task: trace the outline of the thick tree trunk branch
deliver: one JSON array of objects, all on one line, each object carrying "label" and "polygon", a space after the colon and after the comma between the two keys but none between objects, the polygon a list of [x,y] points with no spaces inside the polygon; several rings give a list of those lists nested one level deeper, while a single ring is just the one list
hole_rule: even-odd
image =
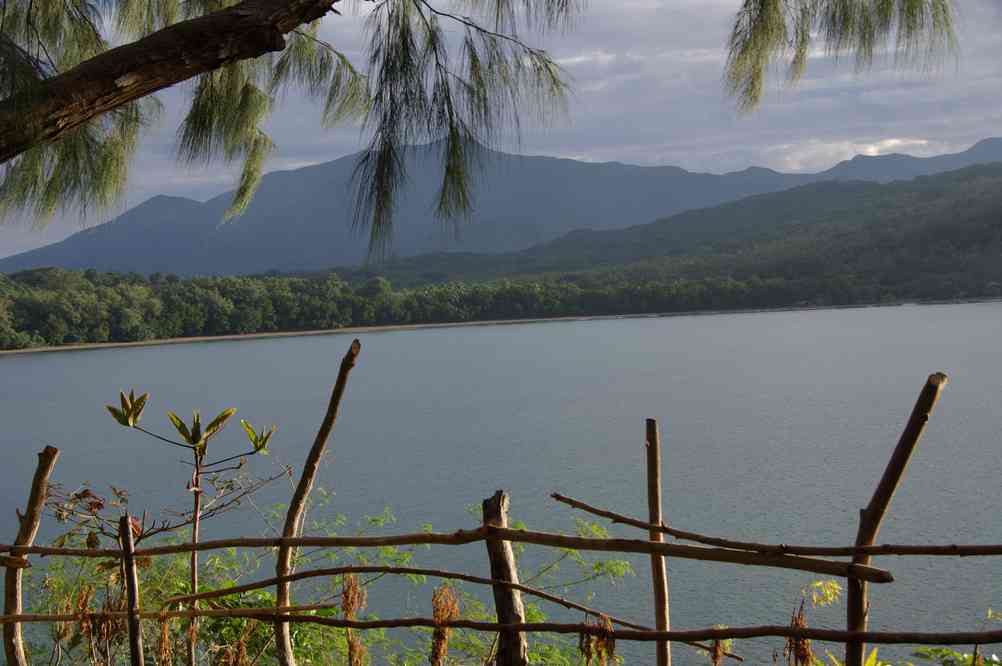
[{"label": "thick tree trunk branch", "polygon": [[246,0],[233,7],[172,25],[135,42],[112,49],[44,82],[38,87],[0,102],[0,162],[6,162],[33,146],[58,139],[68,132],[105,113],[160,90],[235,61],[254,58],[285,48],[284,35],[301,25],[323,17],[335,0]]}]

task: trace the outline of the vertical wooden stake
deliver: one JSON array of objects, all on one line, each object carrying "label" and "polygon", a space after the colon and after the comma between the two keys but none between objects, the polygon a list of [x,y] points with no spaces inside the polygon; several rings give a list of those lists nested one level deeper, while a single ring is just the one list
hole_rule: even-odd
[{"label": "vertical wooden stake", "polygon": [[[48,489],[48,481],[59,455],[59,449],[48,446],[38,454],[39,461],[33,479],[25,514],[18,513],[19,523],[18,533],[14,542],[14,546],[32,546],[38,530]],[[3,624],[3,640],[7,666],[28,666],[20,623]],[[7,568],[5,574],[4,615],[16,615],[23,613],[22,596],[22,570],[18,568]],[[16,549],[12,549],[11,555],[17,555]]]},{"label": "vertical wooden stake", "polygon": [[[193,504],[191,544],[196,546],[200,537],[200,526],[202,490],[201,491],[202,476],[201,465],[203,456],[196,454],[195,463],[192,479]],[[193,615],[190,619],[187,633],[186,652],[188,666],[197,666],[197,651],[199,618]],[[190,594],[197,594],[199,590],[199,562],[198,551],[192,550],[189,556],[189,566]],[[193,600],[188,608],[193,611],[197,610],[199,601]]]},{"label": "vertical wooden stake", "polygon": [[[861,510],[856,546],[868,546],[874,544],[884,517],[909,461],[923,432],[941,392],[948,382],[947,376],[941,372],[930,375],[917,400],[910,417],[903,431],[868,506]],[[847,579],[847,631],[863,632],[867,629],[869,607],[867,582],[856,579]],[[864,666],[865,645],[860,642],[846,642],[845,666]],[[868,565],[872,559],[869,555],[855,555],[852,560],[854,564]]]},{"label": "vertical wooden stake", "polygon": [[[489,539],[485,541],[490,563],[491,579],[518,584],[519,578],[511,542]],[[499,636],[497,657],[494,663],[498,666],[528,666],[528,641],[525,633],[508,633],[502,632]],[[525,623],[525,611],[520,592],[509,587],[495,586],[493,592],[498,622],[504,624]],[[498,490],[492,497],[484,500],[482,504],[484,525],[507,528],[509,497],[504,491]]]},{"label": "vertical wooden stake", "polygon": [[123,552],[122,564],[127,593],[128,609],[128,628],[131,666],[144,666],[144,658],[140,619],[139,583],[134,554],[134,543],[129,514],[120,517],[119,530],[119,538]]},{"label": "vertical wooden stake", "polygon": [[[647,490],[649,510],[649,522],[653,525],[662,525],[662,496],[660,435],[657,420],[646,419],[646,446]],[[662,555],[651,554],[652,581],[654,597],[656,629],[660,631],[670,631],[668,580],[666,560]],[[671,666],[671,650],[669,641],[658,641],[656,645],[657,666]],[[657,530],[650,530],[649,535],[650,541],[663,542],[663,533]]]}]

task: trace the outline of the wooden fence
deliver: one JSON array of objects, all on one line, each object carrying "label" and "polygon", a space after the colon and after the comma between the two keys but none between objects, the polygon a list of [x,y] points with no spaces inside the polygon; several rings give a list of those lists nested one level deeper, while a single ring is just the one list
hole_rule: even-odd
[{"label": "wooden fence", "polygon": [[[48,481],[60,452],[50,446],[42,451],[14,542],[0,545],[0,566],[5,568],[3,643],[8,666],[28,666],[21,630],[23,624],[126,618],[132,666],[143,665],[146,657],[140,628],[142,620],[190,619],[218,617],[249,618],[274,623],[278,662],[284,666],[296,664],[288,626],[296,622],[359,630],[415,627],[458,628],[498,634],[495,663],[501,666],[527,665],[528,633],[545,632],[597,637],[603,640],[655,642],[657,666],[671,665],[671,641],[683,642],[721,657],[742,660],[737,654],[721,653],[720,640],[765,637],[845,643],[847,666],[863,666],[864,644],[985,645],[1002,641],[1002,631],[938,632],[867,632],[869,585],[892,583],[891,572],[871,565],[873,556],[1002,556],[1002,545],[892,545],[875,543],[883,519],[947,378],[941,374],[930,375],[871,499],[861,514],[856,544],[837,547],[755,543],[704,535],[671,527],[662,520],[661,445],[657,422],[648,419],[645,441],[649,514],[646,520],[615,513],[557,493],[551,497],[569,507],[647,532],[647,539],[590,538],[508,528],[508,496],[500,491],[485,501],[482,527],[448,533],[427,532],[386,536],[323,537],[301,536],[303,509],[336,417],[347,380],[360,349],[356,340],[343,361],[322,426],[312,447],[289,510],[283,537],[218,539],[196,543],[136,548],[129,516],[122,516],[119,526],[119,549],[34,546],[46,499]],[[669,623],[669,587],[666,557],[787,569],[845,578],[848,586],[847,625],[844,630],[777,625],[676,630]],[[497,622],[422,617],[370,620],[307,614],[319,607],[291,604],[290,584],[299,580],[362,573],[418,575],[491,586],[495,602]],[[576,602],[520,583],[512,545],[517,543],[600,552],[649,554],[655,613],[653,627],[618,618]],[[162,609],[143,609],[136,559],[183,553],[194,553],[234,547],[279,549],[276,577],[224,589],[199,591],[169,599]],[[25,614],[23,607],[21,576],[29,555],[119,559],[127,597],[127,610],[57,614]],[[295,548],[369,548],[404,545],[460,545],[484,541],[490,565],[491,578],[437,569],[389,566],[344,566],[293,572]],[[526,622],[522,595],[532,596],[601,619],[595,623]],[[198,602],[273,587],[277,590],[275,606],[231,609],[198,608]],[[189,664],[194,660],[195,631],[190,631]],[[665,543],[664,535],[692,544]]]}]

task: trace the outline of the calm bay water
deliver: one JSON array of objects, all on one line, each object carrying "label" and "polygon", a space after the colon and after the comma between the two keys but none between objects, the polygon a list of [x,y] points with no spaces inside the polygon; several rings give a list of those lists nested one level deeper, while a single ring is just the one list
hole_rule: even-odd
[{"label": "calm bay water", "polygon": [[[554,490],[628,514],[644,516],[644,417],[659,418],[664,434],[665,517],[680,528],[735,538],[786,543],[847,544],[854,539],[858,509],[866,504],[927,374],[945,371],[951,380],[882,529],[881,542],[1002,543],[999,490],[1002,485],[1002,303],[632,319],[366,333],[322,479],[335,493],[333,508],[353,519],[391,507],[398,518],[393,531],[414,531],[427,521],[443,531],[477,524],[466,508],[503,487],[512,493],[512,513],[534,528],[569,531],[577,514],[547,498]],[[185,502],[184,470],[173,450],[119,428],[102,409],[123,387],[151,392],[145,425],[166,431],[165,410],[215,412],[231,404],[256,425],[279,424],[271,458],[253,460],[252,469],[264,475],[278,464],[300,465],[321,417],[337,367],[351,338],[340,335],[0,357],[1,499],[4,508],[23,504],[37,452],[47,443],[63,449],[55,477],[69,487],[83,481],[129,487],[134,511]],[[882,558],[898,582],[873,588],[874,629],[958,630],[984,628],[986,608],[1002,606],[1002,563],[997,559]],[[680,628],[786,622],[810,574],[671,560],[672,625]],[[631,558],[638,575],[611,588],[598,585],[594,604],[642,622],[651,617],[646,559]],[[419,552],[418,562],[487,574],[486,558],[481,546]],[[267,531],[250,512],[207,529],[209,536]],[[743,642],[738,649],[754,663],[764,663],[780,640]],[[392,593],[411,612],[427,610],[428,589]],[[842,608],[812,612],[812,625],[842,626]],[[221,452],[245,446],[233,427],[215,443]],[[629,663],[649,663],[647,648],[629,648]],[[704,663],[681,647],[675,659],[680,664]],[[615,535],[637,537],[635,530],[613,528]],[[287,486],[270,493],[275,500],[287,496]]]}]

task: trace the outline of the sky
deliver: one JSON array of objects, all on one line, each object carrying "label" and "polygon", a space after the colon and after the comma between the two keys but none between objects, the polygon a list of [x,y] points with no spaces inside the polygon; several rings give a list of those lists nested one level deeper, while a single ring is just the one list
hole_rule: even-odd
[{"label": "sky", "polygon": [[[759,165],[783,171],[818,171],[857,154],[905,153],[920,156],[962,151],[981,139],[1002,134],[1002,3],[997,0],[957,0],[959,51],[933,68],[898,68],[891,53],[879,56],[871,69],[858,73],[851,62],[836,62],[819,52],[811,58],[805,77],[795,88],[786,85],[780,70],[771,80],[761,107],[750,114],[739,114],[723,88],[724,47],[740,0],[621,0],[615,3],[589,2],[569,31],[527,36],[525,40],[550,52],[570,76],[573,89],[565,114],[544,126],[528,126],[504,148],[509,152],[648,165],[676,165],[690,170],[721,173]],[[152,196],[163,193],[203,200],[234,188],[237,170],[224,164],[194,167],[177,163],[175,135],[188,90],[184,84],[161,95],[166,110],[156,127],[145,137],[137,154],[126,195],[113,209],[85,219],[71,212],[60,215],[41,230],[24,220],[9,220],[0,227],[0,257],[54,242],[89,225],[102,223]],[[266,171],[291,169],[332,160],[359,151],[365,144],[358,126],[320,127],[318,106],[291,94],[280,101],[267,127],[278,147],[267,163]],[[321,35],[358,63],[363,61],[362,17],[348,14],[325,18]]]}]

